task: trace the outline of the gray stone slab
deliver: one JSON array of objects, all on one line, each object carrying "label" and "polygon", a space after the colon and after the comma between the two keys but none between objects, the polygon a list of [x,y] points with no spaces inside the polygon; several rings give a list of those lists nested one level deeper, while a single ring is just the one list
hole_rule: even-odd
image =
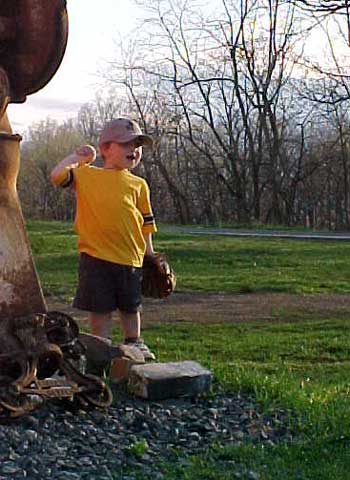
[{"label": "gray stone slab", "polygon": [[209,390],[213,376],[211,372],[203,367],[198,363],[194,361],[181,361],[183,362],[155,363],[132,366],[129,373],[128,388],[128,392],[132,394],[146,399],[153,400],[181,397],[182,396],[196,396]]},{"label": "gray stone slab", "polygon": [[112,344],[111,341],[105,338],[86,333],[79,333],[79,339],[86,348],[85,355],[87,362],[86,372],[90,373],[101,374],[104,369],[108,369],[112,361],[117,358],[122,358],[129,359],[137,363],[143,363],[144,359],[143,355],[136,347],[120,344]]}]

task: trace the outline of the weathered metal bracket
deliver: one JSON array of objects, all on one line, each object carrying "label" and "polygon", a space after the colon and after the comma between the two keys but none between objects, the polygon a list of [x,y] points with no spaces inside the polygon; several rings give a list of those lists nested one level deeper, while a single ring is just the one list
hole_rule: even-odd
[{"label": "weathered metal bracket", "polygon": [[112,392],[101,378],[89,374],[85,374],[82,368],[84,357],[85,347],[79,340],[79,328],[74,319],[60,312],[47,312],[49,313],[12,318],[0,322],[0,417],[16,417],[28,413],[39,406],[45,401],[54,398],[63,398],[76,399],[84,405],[91,405],[101,407],[108,407],[112,401]]}]

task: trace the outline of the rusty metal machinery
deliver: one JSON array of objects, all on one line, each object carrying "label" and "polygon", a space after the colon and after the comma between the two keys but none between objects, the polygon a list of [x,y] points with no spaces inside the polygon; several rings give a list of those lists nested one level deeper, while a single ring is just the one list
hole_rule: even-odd
[{"label": "rusty metal machinery", "polygon": [[44,87],[54,75],[62,60],[66,47],[68,35],[68,21],[65,0],[1,0],[0,5],[0,64],[7,74],[9,82],[9,96],[11,102],[24,102],[27,95],[34,93]]},{"label": "rusty metal machinery", "polygon": [[14,316],[46,312],[46,307],[30,250],[17,193],[16,184],[20,163],[19,143],[22,136],[13,134],[5,109],[10,101],[16,103],[25,101],[26,96],[37,91],[48,83],[58,68],[62,60],[66,46],[68,33],[68,21],[65,0],[0,0],[0,218],[1,222],[0,235],[0,316]]},{"label": "rusty metal machinery", "polygon": [[85,347],[79,340],[79,329],[77,323],[70,317],[60,312],[49,312],[47,313],[13,318],[0,322],[0,418],[17,417],[31,411],[39,406],[47,399],[67,398],[71,400],[78,400],[83,406],[90,405],[101,407],[110,406],[112,399],[111,389],[98,377],[93,375],[85,375],[79,365],[84,355]]},{"label": "rusty metal machinery", "polygon": [[6,111],[8,103],[23,103],[27,96],[43,88],[55,74],[63,58],[68,38],[68,20],[65,0],[0,0],[0,416],[16,417],[32,410],[46,399],[55,398],[78,398],[81,402],[99,406],[108,406],[112,400],[110,389],[100,378],[85,374],[77,367],[84,355],[84,349],[78,340],[79,328],[73,319],[59,312],[48,312],[30,248],[16,187],[17,178],[20,166],[20,146],[21,136],[13,133]]}]

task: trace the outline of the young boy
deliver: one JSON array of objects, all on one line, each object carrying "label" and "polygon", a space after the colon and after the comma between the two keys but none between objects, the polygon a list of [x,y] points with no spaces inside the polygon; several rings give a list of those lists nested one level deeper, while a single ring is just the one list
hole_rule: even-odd
[{"label": "young boy", "polygon": [[156,359],[140,336],[141,324],[141,292],[142,266],[144,255],[153,255],[152,233],[157,231],[151,207],[149,188],[145,180],[131,173],[141,160],[143,145],[152,145],[152,138],[143,134],[138,124],[127,118],[118,118],[107,123],[100,134],[99,148],[103,163],[103,169],[90,165],[97,156],[94,148],[87,145],[76,149],[75,153],[62,160],[51,172],[51,181],[56,185],[63,187],[72,187],[76,194],[76,208],[75,229],[78,235],[79,263],[79,282],[73,306],[87,311],[93,335],[107,338],[111,337],[112,321],[112,313],[118,308],[125,342],[139,348],[147,359]]}]

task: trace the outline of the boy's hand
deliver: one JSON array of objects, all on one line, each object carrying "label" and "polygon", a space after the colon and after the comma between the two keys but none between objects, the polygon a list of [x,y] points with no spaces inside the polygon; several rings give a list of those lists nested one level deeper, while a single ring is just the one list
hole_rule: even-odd
[{"label": "boy's hand", "polygon": [[94,147],[90,145],[84,145],[77,148],[76,149],[74,153],[78,158],[77,160],[80,166],[81,165],[92,163],[96,158],[96,151]]},{"label": "boy's hand", "polygon": [[[91,163],[95,160],[96,156],[96,151],[94,147],[89,145],[85,145],[79,147],[72,153],[59,162],[50,173],[50,178],[53,184],[59,186],[64,186],[67,181],[68,170],[84,165]],[[73,181],[73,188],[74,186],[74,179]]]}]

